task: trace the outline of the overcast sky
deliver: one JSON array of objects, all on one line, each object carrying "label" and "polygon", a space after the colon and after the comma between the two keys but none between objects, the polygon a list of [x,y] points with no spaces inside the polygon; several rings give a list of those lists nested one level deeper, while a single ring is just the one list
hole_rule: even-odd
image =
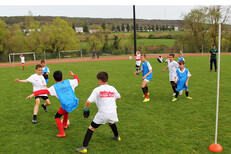
[{"label": "overcast sky", "polygon": [[78,0],[36,0],[38,1],[30,0],[2,0],[0,3],[0,16],[23,16],[28,15],[29,9],[35,17],[39,15],[44,16],[56,16],[79,17],[104,18],[132,18],[133,14],[132,13],[133,9],[132,5],[135,4],[136,6],[136,18],[141,19],[182,19],[182,14],[187,14],[192,9],[200,6],[211,5],[216,5],[220,4],[225,5],[229,5],[231,4],[230,0],[175,0],[141,0]]}]

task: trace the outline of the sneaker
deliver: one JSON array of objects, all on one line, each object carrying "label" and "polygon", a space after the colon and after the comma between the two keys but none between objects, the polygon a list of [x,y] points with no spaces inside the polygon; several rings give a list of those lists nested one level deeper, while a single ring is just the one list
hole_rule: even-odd
[{"label": "sneaker", "polygon": [[46,106],[43,105],[45,104],[40,105],[42,106],[45,112],[47,112],[48,111],[46,107]]},{"label": "sneaker", "polygon": [[32,119],[32,123],[35,124],[37,123],[37,120],[36,119]]},{"label": "sneaker", "polygon": [[119,141],[121,141],[121,137],[119,136],[117,137],[113,136],[113,139]]},{"label": "sneaker", "polygon": [[87,147],[82,147],[78,149],[75,150],[78,152],[83,153],[87,153]]},{"label": "sneaker", "polygon": [[142,101],[145,102],[149,102],[150,101],[149,97],[148,99],[146,98]]},{"label": "sneaker", "polygon": [[172,96],[175,96],[176,94],[177,93],[173,93]]},{"label": "sneaker", "polygon": [[187,96],[189,97],[186,97],[186,98],[191,100],[193,98],[191,97]]},{"label": "sneaker", "polygon": [[172,101],[172,102],[177,101],[177,98],[173,98]]},{"label": "sneaker", "polygon": [[[146,95],[149,95],[149,91],[148,94]],[[145,97],[145,95],[142,96]]]},{"label": "sneaker", "polygon": [[183,94],[183,90],[182,89],[179,93],[179,95],[182,95]]},{"label": "sneaker", "polygon": [[63,137],[62,138],[66,137],[66,136],[65,132],[64,134],[60,133],[55,136],[59,137]]}]

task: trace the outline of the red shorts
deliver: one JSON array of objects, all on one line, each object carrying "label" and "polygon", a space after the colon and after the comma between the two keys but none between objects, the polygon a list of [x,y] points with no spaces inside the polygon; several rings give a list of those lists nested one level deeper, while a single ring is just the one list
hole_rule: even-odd
[{"label": "red shorts", "polygon": [[64,110],[60,107],[58,111],[57,111],[60,115],[64,115],[69,113],[65,110]]}]

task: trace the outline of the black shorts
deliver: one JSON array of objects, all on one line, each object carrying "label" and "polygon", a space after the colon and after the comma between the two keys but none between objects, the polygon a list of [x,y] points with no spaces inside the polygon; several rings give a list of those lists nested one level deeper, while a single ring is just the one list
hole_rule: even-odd
[{"label": "black shorts", "polygon": [[136,65],[136,67],[141,67],[137,65]]},{"label": "black shorts", "polygon": [[35,99],[40,98],[42,98],[44,101],[48,99],[48,97],[46,96],[35,96]]},{"label": "black shorts", "polygon": [[97,124],[92,121],[91,125],[93,128],[97,128],[102,124]]}]

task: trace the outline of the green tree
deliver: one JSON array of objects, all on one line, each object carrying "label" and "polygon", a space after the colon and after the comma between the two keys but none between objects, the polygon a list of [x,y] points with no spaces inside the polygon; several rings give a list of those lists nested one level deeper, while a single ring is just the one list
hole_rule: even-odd
[{"label": "green tree", "polygon": [[125,25],[123,24],[122,23],[121,30],[122,31],[124,32],[125,30]]},{"label": "green tree", "polygon": [[119,33],[121,30],[120,25],[117,25],[116,29]]},{"label": "green tree", "polygon": [[113,44],[113,48],[116,50],[120,49],[119,48],[119,46],[120,40],[118,35],[114,35],[114,37],[113,42],[114,40]]},{"label": "green tree", "polygon": [[85,23],[83,27],[83,32],[88,33],[89,31],[88,25]]},{"label": "green tree", "polygon": [[102,27],[105,32],[106,26],[106,24],[104,23],[102,23],[101,27]]},{"label": "green tree", "polygon": [[131,29],[129,24],[126,25],[126,29],[129,33],[130,29]]},{"label": "green tree", "polygon": [[7,28],[6,23],[0,19],[0,54],[2,54],[5,50],[6,45],[9,34],[10,33],[8,29]]}]

